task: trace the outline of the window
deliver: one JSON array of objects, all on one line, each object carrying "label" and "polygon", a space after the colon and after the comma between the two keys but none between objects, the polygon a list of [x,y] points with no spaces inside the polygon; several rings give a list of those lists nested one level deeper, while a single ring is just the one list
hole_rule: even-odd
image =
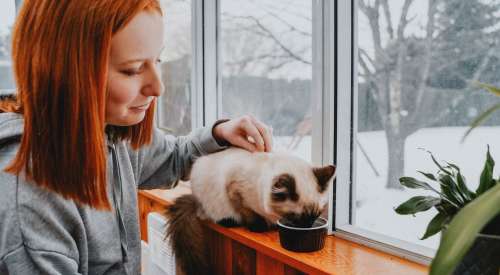
[{"label": "window", "polygon": [[164,13],[165,27],[165,47],[162,53],[161,60],[162,80],[165,88],[164,93],[158,100],[158,109],[157,115],[159,127],[164,129],[169,133],[177,135],[184,135],[190,132],[192,128],[192,90],[191,80],[192,58],[191,1],[179,0],[161,0],[162,8]]},{"label": "window", "polygon": [[[168,128],[170,121],[193,125],[179,132],[188,131],[197,125],[208,124],[220,117],[233,117],[248,113],[274,127],[275,148],[289,150],[311,162],[327,164],[334,161],[338,168],[334,210],[336,234],[357,241],[422,262],[428,262],[438,244],[438,236],[423,241],[419,240],[432,216],[432,212],[418,214],[414,217],[396,215],[393,208],[417,193],[399,189],[398,178],[404,175],[418,177],[417,170],[436,172],[426,150],[432,151],[439,160],[453,162],[462,167],[470,186],[476,186],[488,143],[493,156],[500,156],[500,150],[494,142],[500,133],[500,114],[496,114],[482,127],[478,128],[463,144],[459,142],[474,117],[489,106],[494,97],[474,86],[474,80],[500,85],[499,30],[500,0],[403,1],[393,0],[381,1],[363,0],[341,1],[312,0],[246,1],[240,0],[196,1],[188,2],[171,0],[166,14],[178,11],[182,19],[171,22],[169,41],[174,45],[181,37],[182,53],[166,59],[166,64],[185,56],[193,60],[186,63],[196,73],[191,78],[191,69],[171,80],[184,79],[175,95],[182,100],[183,114],[193,114],[189,120],[181,120],[170,104],[178,105],[172,100],[162,101],[161,107],[166,110],[159,120]],[[193,48],[183,41],[184,36],[193,41]],[[189,5],[193,5],[191,17]]]},{"label": "window", "polygon": [[[500,148],[497,141],[500,134],[500,115],[496,114],[482,127],[478,129],[462,144],[461,139],[473,118],[489,107],[495,98],[474,85],[475,80],[500,86],[500,60],[497,54],[500,44],[498,37],[500,17],[500,2],[495,0],[449,1],[378,1],[358,0],[351,3],[339,3],[339,33],[352,31],[353,40],[339,41],[339,55],[338,74],[340,86],[353,92],[339,95],[339,125],[343,125],[338,131],[339,147],[338,158],[351,164],[337,181],[340,184],[351,182],[350,188],[344,188],[337,196],[342,202],[338,213],[342,221],[336,225],[340,229],[430,257],[439,244],[439,235],[421,241],[428,223],[435,214],[431,210],[414,216],[398,216],[392,209],[419,192],[402,190],[397,179],[404,175],[423,179],[416,170],[435,173],[436,169],[426,150],[432,151],[439,161],[449,161],[460,166],[472,189],[477,186],[487,147],[490,143],[493,157],[500,156]],[[353,73],[345,74],[339,70],[351,67]],[[349,11],[346,15],[340,15],[340,10]]]},{"label": "window", "polygon": [[16,13],[16,2],[12,0],[13,1],[2,1],[0,4],[0,95],[4,93],[15,88],[12,71],[11,52],[11,34],[14,21]]},{"label": "window", "polygon": [[266,1],[220,0],[219,50],[220,58],[219,71],[221,82],[220,92],[221,96],[220,109],[220,117],[234,117],[250,113],[273,128],[275,148],[291,151],[307,160],[311,159],[311,140],[313,124],[312,96],[313,62],[312,1],[294,0]]}]

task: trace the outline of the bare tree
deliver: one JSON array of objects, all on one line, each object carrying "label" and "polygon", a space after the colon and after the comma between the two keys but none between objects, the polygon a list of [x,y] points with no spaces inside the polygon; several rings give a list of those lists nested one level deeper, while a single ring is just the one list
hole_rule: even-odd
[{"label": "bare tree", "polygon": [[[409,34],[407,30],[412,19],[407,17],[414,0],[405,0],[401,8],[399,21],[393,25],[391,12],[395,9],[389,6],[388,0],[377,0],[373,1],[359,0],[358,4],[361,12],[367,18],[373,44],[373,55],[368,54],[368,49],[359,48],[359,55],[360,76],[366,81],[370,94],[377,104],[377,108],[387,139],[389,162],[387,188],[400,188],[398,181],[404,170],[404,151],[406,138],[411,134],[421,128],[432,126],[449,114],[452,104],[441,110],[429,110],[430,103],[438,99],[443,87],[434,87],[428,84],[435,74],[442,72],[451,73],[444,68],[458,68],[453,65],[468,61],[475,57],[478,61],[473,68],[473,73],[461,78],[466,80],[467,84],[458,90],[471,89],[470,83],[482,76],[489,63],[493,53],[498,47],[498,42],[479,33],[485,29],[477,29],[467,30],[469,35],[473,33],[475,39],[480,39],[483,46],[475,45],[467,50],[467,45],[450,45],[451,41],[447,41],[450,27],[436,22],[440,19],[452,17],[450,10],[445,7],[454,1],[428,0],[427,5],[425,32],[424,38]],[[456,56],[452,59],[447,58],[447,52],[455,49],[465,51],[462,55]],[[468,8],[466,1],[455,2],[456,12],[460,12]],[[463,36],[468,34],[464,33],[452,33],[453,36]],[[388,38],[386,43],[382,40],[384,35]],[[381,26],[380,22],[385,22],[385,29]],[[462,99],[458,95],[457,100]]]}]

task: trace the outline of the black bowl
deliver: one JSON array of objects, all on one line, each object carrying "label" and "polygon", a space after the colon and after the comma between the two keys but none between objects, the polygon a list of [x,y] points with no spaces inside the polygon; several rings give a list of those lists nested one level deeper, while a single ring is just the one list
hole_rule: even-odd
[{"label": "black bowl", "polygon": [[287,220],[283,219],[277,220],[280,242],[281,246],[286,249],[296,252],[311,252],[321,250],[324,246],[325,239],[327,234],[328,221],[320,216],[313,224],[311,227],[295,227],[291,225]]}]

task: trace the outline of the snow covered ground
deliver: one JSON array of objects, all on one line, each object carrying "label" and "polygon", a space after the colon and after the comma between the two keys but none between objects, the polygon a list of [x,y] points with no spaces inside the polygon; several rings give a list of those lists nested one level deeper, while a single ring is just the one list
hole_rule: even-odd
[{"label": "snow covered ground", "polygon": [[[431,195],[430,192],[415,190],[406,190],[402,191],[386,189],[387,167],[388,160],[387,147],[384,131],[358,133],[358,140],[367,152],[380,175],[377,177],[358,147],[357,151],[356,176],[357,181],[355,225],[359,227],[432,248],[437,248],[439,241],[438,235],[423,241],[419,239],[424,233],[428,223],[436,213],[432,210],[427,213],[420,213],[415,216],[400,216],[394,212],[394,208],[411,197],[417,195]],[[489,144],[492,156],[500,164],[500,127],[481,127],[472,132],[463,144],[459,141],[467,129],[467,127],[449,127],[447,128],[425,128],[418,131],[407,138],[405,148],[405,176],[410,176],[425,180],[415,170],[434,173],[438,170],[431,160],[428,153],[417,148],[423,148],[432,152],[439,161],[448,161],[456,164],[461,168],[469,187],[474,190],[478,185],[486,154],[486,144]],[[293,153],[310,160],[311,150],[310,137],[305,137],[298,147]],[[283,150],[290,141],[290,137],[275,137],[275,148]],[[500,170],[496,166],[494,174],[497,178]]]}]

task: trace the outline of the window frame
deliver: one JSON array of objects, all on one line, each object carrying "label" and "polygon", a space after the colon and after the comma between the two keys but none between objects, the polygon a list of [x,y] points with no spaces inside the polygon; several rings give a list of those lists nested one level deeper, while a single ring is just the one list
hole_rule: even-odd
[{"label": "window frame", "polygon": [[390,236],[371,231],[352,225],[356,214],[354,205],[356,193],[356,183],[355,172],[356,154],[353,148],[353,143],[356,137],[357,121],[357,97],[358,93],[357,80],[357,37],[357,0],[349,0],[345,1],[337,1],[337,14],[336,27],[337,39],[336,47],[338,59],[335,68],[350,68],[350,70],[336,70],[337,87],[337,100],[336,155],[336,163],[344,163],[349,165],[342,166],[337,170],[336,223],[336,235],[343,238],[395,255],[426,265],[429,265],[436,250],[424,246],[390,237]]},{"label": "window frame", "polygon": [[[355,167],[353,167],[357,156],[353,152],[353,143],[356,133],[351,129],[357,129],[357,85],[356,81],[357,69],[357,58],[354,54],[357,50],[357,9],[356,0],[331,1],[327,0],[312,0],[313,61],[312,74],[312,111],[313,121],[311,159],[315,165],[337,164],[337,176],[331,192],[328,206],[330,222],[329,234],[374,248],[378,250],[423,264],[429,265],[435,250],[423,246],[393,238],[352,225],[355,213],[352,202],[355,201],[356,190]],[[192,122],[193,128],[208,126],[221,117],[221,56],[219,47],[220,31],[220,1],[192,0],[193,61],[192,72]]]},{"label": "window frame", "polygon": [[[331,107],[334,101],[334,79],[330,77],[324,77],[333,75],[334,55],[333,50],[334,40],[332,24],[334,18],[333,13],[324,12],[326,8],[333,11],[334,4],[327,0],[311,0],[312,24],[312,70],[311,105],[313,126],[311,136],[311,160],[314,165],[325,165],[334,163],[334,142],[333,138],[334,128],[334,111]],[[221,72],[222,58],[219,45],[220,33],[221,4],[219,0],[214,1],[202,1],[203,11],[203,28],[204,34],[203,45],[196,45],[192,48],[202,47],[204,64],[196,64],[204,67],[203,104],[204,127],[221,118],[222,90],[222,76]],[[335,189],[331,187],[329,196],[328,211],[331,220],[333,220],[334,206],[334,195]],[[333,224],[330,223],[328,234],[333,234]]]}]

